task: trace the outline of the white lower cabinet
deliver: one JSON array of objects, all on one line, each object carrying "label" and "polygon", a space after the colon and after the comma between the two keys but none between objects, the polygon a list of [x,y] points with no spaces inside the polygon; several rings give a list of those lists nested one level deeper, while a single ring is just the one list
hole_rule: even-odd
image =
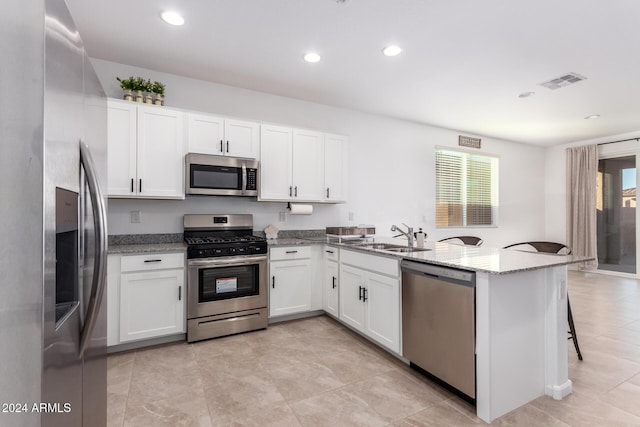
[{"label": "white lower cabinet", "polygon": [[154,253],[141,255],[110,255],[108,261],[109,265],[108,272],[108,345],[115,345],[143,339],[153,338],[185,332],[185,317],[186,291],[183,253]]},{"label": "white lower cabinet", "polygon": [[269,278],[268,284],[269,290],[269,317],[307,312],[311,310],[312,270],[311,250],[309,246],[296,246],[294,247],[279,247],[270,249]]},{"label": "white lower cabinet", "polygon": [[341,250],[339,276],[340,281],[339,292],[339,316],[340,320],[357,330],[363,333],[373,340],[400,355],[400,278],[398,261],[394,259]]},{"label": "white lower cabinet", "polygon": [[323,307],[324,311],[337,318],[339,317],[339,292],[340,286],[338,257],[338,249],[327,245],[324,249],[324,264],[324,270],[322,286],[323,290]]}]

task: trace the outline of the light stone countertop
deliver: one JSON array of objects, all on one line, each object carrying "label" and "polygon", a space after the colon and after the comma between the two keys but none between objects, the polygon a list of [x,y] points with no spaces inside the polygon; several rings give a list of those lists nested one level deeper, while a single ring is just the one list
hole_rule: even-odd
[{"label": "light stone countertop", "polygon": [[563,255],[549,254],[511,249],[457,245],[439,242],[427,241],[425,245],[426,251],[418,251],[410,253],[399,253],[365,247],[361,246],[373,243],[386,243],[401,246],[406,245],[406,239],[395,239],[387,237],[377,237],[361,244],[348,243],[328,242],[324,239],[280,239],[273,241],[269,241],[270,246],[283,246],[313,244],[327,244],[331,246],[402,259],[432,264],[497,275],[527,271],[555,266],[574,264],[592,260],[593,258],[582,257],[573,255]]},{"label": "light stone countertop", "polygon": [[186,252],[187,246],[183,243],[146,243],[142,244],[109,245],[107,254],[129,254],[140,253],[138,254],[147,253],[172,252]]}]

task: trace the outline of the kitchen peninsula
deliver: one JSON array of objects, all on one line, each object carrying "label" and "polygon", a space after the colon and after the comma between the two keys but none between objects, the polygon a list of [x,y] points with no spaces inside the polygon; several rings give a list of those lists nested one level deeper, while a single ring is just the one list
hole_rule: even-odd
[{"label": "kitchen peninsula", "polygon": [[567,310],[567,265],[587,261],[585,257],[544,254],[505,249],[453,245],[428,241],[424,251],[411,251],[400,255],[383,249],[376,245],[361,245],[329,244],[345,250],[364,251],[398,257],[403,259],[475,272],[476,276],[475,295],[476,355],[476,397],[477,415],[486,422],[490,422],[540,396],[546,395],[559,400],[572,392],[572,383],[568,377]]}]

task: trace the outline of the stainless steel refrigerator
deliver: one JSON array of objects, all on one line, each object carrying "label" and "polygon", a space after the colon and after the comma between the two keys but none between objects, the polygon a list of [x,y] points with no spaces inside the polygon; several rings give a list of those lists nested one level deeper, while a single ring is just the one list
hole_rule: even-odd
[{"label": "stainless steel refrigerator", "polygon": [[3,0],[0,4],[0,168],[0,403],[0,426],[105,426],[106,422],[106,300],[104,293],[106,264],[106,201],[100,189],[106,185],[106,97],[91,64],[64,0]]}]

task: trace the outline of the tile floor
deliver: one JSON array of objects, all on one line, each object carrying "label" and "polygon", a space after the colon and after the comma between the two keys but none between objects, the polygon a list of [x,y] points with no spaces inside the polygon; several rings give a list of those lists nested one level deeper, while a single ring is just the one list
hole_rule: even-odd
[{"label": "tile floor", "polygon": [[[266,330],[192,344],[180,343],[113,355],[108,357],[108,426],[458,426],[483,424],[470,405],[411,370],[402,363],[327,316],[272,325]],[[560,402],[543,396],[495,421],[491,425],[554,426],[589,426],[640,425],[640,281],[586,273],[570,272],[569,291],[584,362],[579,362],[569,341],[569,375],[574,383],[574,393]]]}]

